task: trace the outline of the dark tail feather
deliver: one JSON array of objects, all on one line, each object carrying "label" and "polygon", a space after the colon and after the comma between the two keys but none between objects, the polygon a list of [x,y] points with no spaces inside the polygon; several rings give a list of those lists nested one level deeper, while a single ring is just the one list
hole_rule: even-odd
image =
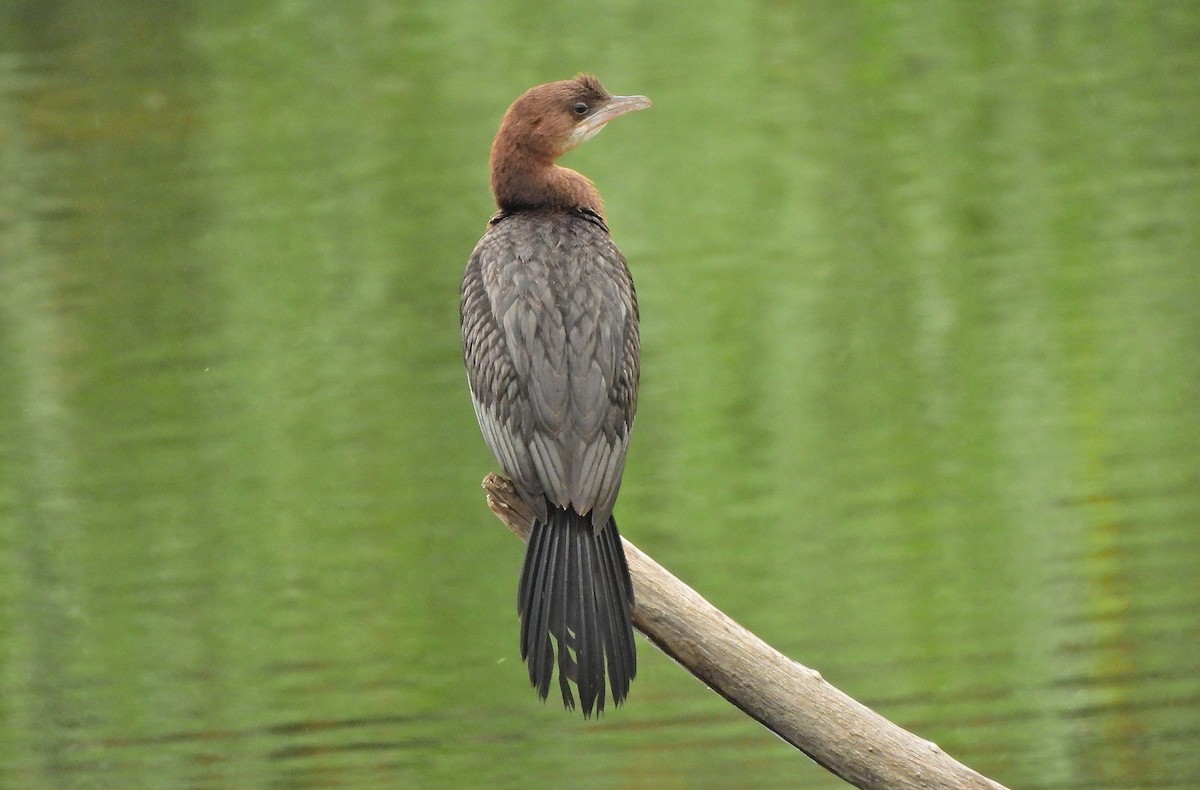
[{"label": "dark tail feather", "polygon": [[606,698],[605,678],[614,704],[623,702],[637,670],[631,615],[633,592],[629,571],[615,520],[611,518],[597,534],[589,518],[568,510],[551,508],[547,523],[535,522],[528,542],[518,593],[518,609],[521,619],[521,654],[527,665],[531,681],[541,698],[546,699],[557,662],[560,688],[565,706],[573,710],[575,701],[569,681],[574,682],[585,717],[603,712]]}]

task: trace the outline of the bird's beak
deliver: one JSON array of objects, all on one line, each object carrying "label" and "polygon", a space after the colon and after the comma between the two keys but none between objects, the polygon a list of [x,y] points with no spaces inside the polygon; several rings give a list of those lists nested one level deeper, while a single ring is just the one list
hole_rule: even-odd
[{"label": "bird's beak", "polygon": [[627,113],[652,107],[651,101],[645,96],[635,95],[633,96],[613,96],[601,107],[578,124],[572,131],[569,138],[569,147],[573,148],[581,144],[601,131],[608,122]]}]

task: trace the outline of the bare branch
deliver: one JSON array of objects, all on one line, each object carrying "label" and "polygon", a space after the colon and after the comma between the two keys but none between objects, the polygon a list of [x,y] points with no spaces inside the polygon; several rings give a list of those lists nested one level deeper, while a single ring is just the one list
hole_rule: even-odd
[{"label": "bare branch", "polygon": [[[956,761],[935,744],[910,733],[833,687],[818,674],[783,655],[720,611],[626,540],[624,545],[635,589],[634,625],[657,646],[721,696],[837,776],[863,790],[1006,790],[1001,786]],[[490,510],[512,531],[526,541],[532,525],[532,515],[505,478],[491,473],[483,482]]]}]

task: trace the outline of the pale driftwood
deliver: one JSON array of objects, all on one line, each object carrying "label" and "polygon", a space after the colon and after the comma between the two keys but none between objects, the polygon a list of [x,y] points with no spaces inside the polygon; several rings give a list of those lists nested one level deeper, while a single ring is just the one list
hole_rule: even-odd
[{"label": "pale driftwood", "polygon": [[[832,686],[817,672],[789,659],[727,616],[629,542],[624,543],[635,590],[634,625],[657,646],[721,696],[835,775],[864,790],[1007,790],[1002,786],[960,763],[931,742],[910,733]],[[495,515],[523,540],[528,539],[532,518],[507,479],[491,473],[484,481],[488,504]]]}]

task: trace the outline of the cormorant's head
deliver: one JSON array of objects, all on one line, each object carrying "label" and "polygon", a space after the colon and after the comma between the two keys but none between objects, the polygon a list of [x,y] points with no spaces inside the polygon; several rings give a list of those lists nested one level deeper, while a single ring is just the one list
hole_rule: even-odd
[{"label": "cormorant's head", "polygon": [[652,106],[650,100],[643,96],[614,96],[609,94],[597,78],[587,74],[581,74],[573,79],[544,84],[531,88],[519,97],[507,111],[497,136],[497,142],[504,138],[512,146],[524,149],[534,157],[552,161],[600,132],[608,122],[621,115]]}]

